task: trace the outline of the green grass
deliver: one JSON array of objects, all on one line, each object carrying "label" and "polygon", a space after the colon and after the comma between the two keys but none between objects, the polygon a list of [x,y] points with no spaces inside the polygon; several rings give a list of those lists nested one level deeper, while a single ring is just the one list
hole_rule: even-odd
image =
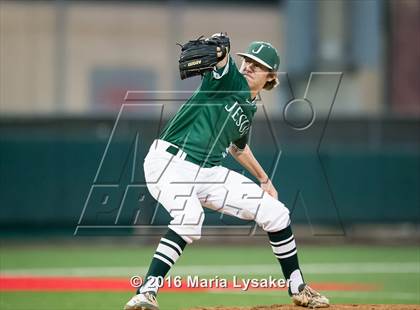
[{"label": "green grass", "polygon": [[[420,264],[419,249],[415,247],[373,247],[369,246],[315,247],[300,247],[300,261],[302,265],[325,264],[324,266],[351,263],[355,270],[342,273],[320,273],[315,270],[306,274],[304,279],[308,282],[331,282],[372,284],[379,288],[375,291],[353,291],[349,292],[335,291],[325,292],[331,299],[333,303],[378,303],[401,304],[420,304],[420,275],[419,270],[410,273],[403,271],[403,267],[408,264],[412,265]],[[0,256],[0,267],[3,272],[22,269],[35,269],[43,271],[53,268],[64,271],[69,268],[82,267],[131,267],[134,273],[139,267],[147,267],[155,247],[103,246],[91,246],[25,246],[2,246]],[[58,309],[62,310],[69,309],[111,309],[122,309],[123,304],[132,296],[129,292],[84,293],[16,292],[1,292],[0,297],[0,310],[13,309]],[[202,265],[218,266],[255,265],[273,265],[277,264],[268,246],[209,247],[197,244],[188,247],[174,269],[172,274],[177,274],[177,268]],[[235,305],[239,306],[281,303],[288,304],[289,299],[284,291],[251,292],[222,292],[216,293],[184,293],[162,292],[159,296],[159,302],[162,310],[169,309],[185,309],[195,306]],[[394,270],[363,274],[360,270],[366,264],[382,266],[393,266]],[[253,275],[253,270],[243,270],[248,278],[269,276],[263,274]],[[401,273],[394,269],[401,264]],[[226,275],[226,279],[231,279],[233,275]],[[281,278],[280,272],[274,276]]]},{"label": "green grass", "polygon": [[[22,247],[8,246],[1,246],[0,267],[4,269],[55,267],[71,267],[82,266],[89,267],[112,266],[138,266],[147,265],[155,249],[155,246],[141,246],[137,247],[119,246],[98,246],[91,245],[87,246],[41,246],[37,247],[31,246]],[[350,262],[420,262],[420,249],[415,247],[385,247],[357,246],[339,247],[335,246],[325,247],[306,246],[299,248],[299,258],[301,263]],[[194,244],[185,250],[177,265],[219,265],[222,258],[224,264],[232,265],[239,264],[269,264],[275,261],[269,246],[228,246],[224,247],[218,246],[211,247]]]}]

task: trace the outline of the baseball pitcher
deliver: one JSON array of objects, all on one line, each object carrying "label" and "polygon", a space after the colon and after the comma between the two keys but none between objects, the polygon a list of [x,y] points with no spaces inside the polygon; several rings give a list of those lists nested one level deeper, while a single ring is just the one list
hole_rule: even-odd
[{"label": "baseball pitcher", "polygon": [[[273,89],[278,83],[276,72],[279,66],[278,52],[270,43],[257,41],[250,44],[246,52],[237,54],[243,59],[239,70],[230,55],[230,41],[226,34],[220,33],[208,38],[192,40],[181,46],[179,66],[181,80],[196,75],[202,75],[201,85],[168,123],[157,140],[154,141],[144,161],[144,171],[148,189],[152,196],[168,211],[172,218],[167,232],[161,239],[153,257],[143,284],[125,306],[125,310],[144,309],[159,310],[156,298],[159,286],[158,280],[163,278],[181,255],[185,247],[200,238],[204,215],[203,206],[241,219],[255,221],[268,235],[270,245],[281,267],[285,279],[289,280],[289,293],[294,304],[306,307],[329,307],[329,300],[305,284],[299,265],[295,241],[290,224],[289,210],[277,198],[277,192],[266,173],[255,158],[247,143],[253,118],[257,108],[255,100],[260,91]],[[246,177],[221,165],[223,159],[227,154],[231,155],[259,181],[259,186]]]}]

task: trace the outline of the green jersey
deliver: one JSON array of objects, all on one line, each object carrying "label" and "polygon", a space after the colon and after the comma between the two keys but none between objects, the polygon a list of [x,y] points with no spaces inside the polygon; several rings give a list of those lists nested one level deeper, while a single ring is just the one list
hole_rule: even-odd
[{"label": "green jersey", "polygon": [[250,97],[250,90],[247,82],[234,63],[233,59],[229,56],[228,62],[224,67],[205,74],[200,86],[188,100],[184,103],[176,114],[168,123],[159,137],[177,146],[197,161],[208,167],[219,165],[228,152],[231,143],[235,144],[238,148],[243,149],[247,142],[252,119],[257,109],[255,104]]}]

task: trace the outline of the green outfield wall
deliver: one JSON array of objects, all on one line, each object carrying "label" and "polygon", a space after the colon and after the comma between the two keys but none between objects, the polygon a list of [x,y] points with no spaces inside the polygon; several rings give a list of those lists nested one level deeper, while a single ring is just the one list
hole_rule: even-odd
[{"label": "green outfield wall", "polygon": [[[154,202],[145,189],[142,162],[149,146],[159,130],[159,122],[152,120],[123,120],[116,127],[114,119],[41,119],[35,120],[9,119],[0,121],[0,207],[0,223],[4,229],[17,229],[31,227],[74,227],[80,222],[87,225],[131,225],[137,216],[136,224],[148,224],[152,218],[155,224],[167,223],[169,216]],[[420,151],[418,139],[420,130],[418,121],[380,120],[335,120],[327,123],[322,121],[316,123],[304,133],[286,127],[283,121],[257,121],[252,132],[251,144],[257,158],[272,177],[281,199],[291,211],[294,222],[328,224],[349,224],[363,222],[389,223],[402,222],[420,223]],[[220,224],[220,216],[210,211],[205,223]],[[233,169],[242,172],[239,166],[228,158],[225,163]],[[237,223],[233,219],[224,218],[222,224]]]}]

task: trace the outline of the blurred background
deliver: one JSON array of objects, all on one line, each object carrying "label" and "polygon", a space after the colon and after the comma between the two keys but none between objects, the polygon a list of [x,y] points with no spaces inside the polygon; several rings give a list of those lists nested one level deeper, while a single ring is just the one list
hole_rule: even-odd
[{"label": "blurred background", "polygon": [[[45,237],[72,237],[78,226],[129,226],[124,235],[145,235],[149,230],[135,225],[165,224],[169,217],[145,192],[142,162],[151,141],[157,136],[162,115],[164,123],[200,83],[199,77],[180,81],[177,65],[179,49],[176,43],[225,30],[230,35],[233,52],[243,51],[252,40],[270,41],[280,52],[280,86],[270,92],[262,92],[251,140],[256,156],[273,178],[281,199],[292,210],[292,218],[302,239],[318,242],[321,236],[337,237],[340,242],[376,242],[419,243],[420,202],[420,1],[387,1],[186,1],[1,1],[0,5],[0,222],[2,239]],[[206,225],[224,225],[239,222],[208,213]],[[304,97],[306,87],[313,106],[294,105],[285,113],[286,106],[294,99]],[[290,124],[306,124],[309,116],[315,122],[304,130],[294,130]],[[119,234],[121,230],[102,231],[93,229],[89,233],[98,236]],[[227,165],[236,171],[241,168],[228,159]],[[317,72],[308,85],[312,72]],[[232,53],[238,65],[240,59]]]},{"label": "blurred background", "polygon": [[[241,59],[234,54],[245,50],[252,40],[270,41],[280,53],[279,86],[272,91],[261,93],[250,139],[254,154],[271,177],[281,200],[289,208],[306,281],[329,296],[333,303],[356,303],[420,304],[420,24],[420,1],[415,0],[235,1],[10,1],[0,0],[0,309],[67,309],[120,309],[134,292],[127,279],[136,274],[144,276],[158,240],[170,218],[148,193],[145,185],[142,165],[149,146],[169,119],[200,84],[200,77],[180,81],[178,70],[179,43],[225,30],[231,38],[232,56],[239,66]],[[207,210],[202,239],[187,250],[170,274],[179,275],[265,277],[282,275],[266,241],[266,235],[251,222],[241,221]],[[194,306],[284,304],[291,303],[286,292],[217,290],[219,291],[159,293],[161,309],[184,309]],[[224,163],[230,168],[246,174],[230,157]]]}]

